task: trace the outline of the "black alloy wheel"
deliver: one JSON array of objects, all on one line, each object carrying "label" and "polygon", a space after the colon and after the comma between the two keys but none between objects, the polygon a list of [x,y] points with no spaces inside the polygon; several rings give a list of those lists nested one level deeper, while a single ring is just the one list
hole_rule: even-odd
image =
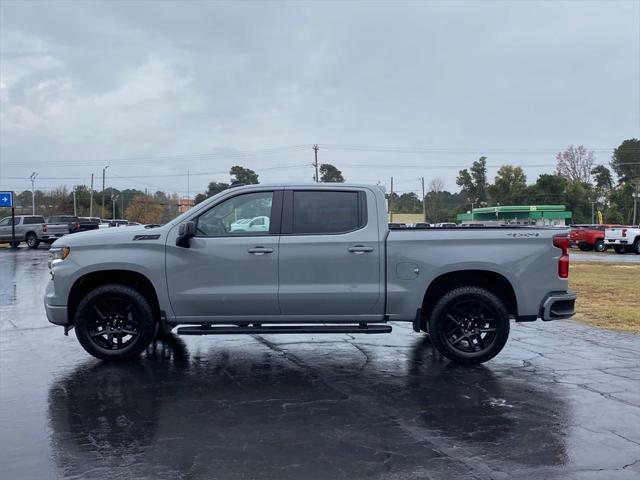
[{"label": "black alloy wheel", "polygon": [[494,293],[479,287],[458,287],[445,294],[435,306],[429,322],[429,330],[433,344],[444,356],[454,361],[462,363],[481,363],[492,358],[500,352],[508,339],[509,329],[509,316],[503,303]]},{"label": "black alloy wheel", "polygon": [[146,298],[136,290],[128,286],[122,285],[103,285],[89,292],[81,301],[76,312],[75,323],[76,336],[87,352],[98,358],[105,359],[127,359],[135,357],[147,348],[155,335],[157,323],[154,317],[152,308]]}]

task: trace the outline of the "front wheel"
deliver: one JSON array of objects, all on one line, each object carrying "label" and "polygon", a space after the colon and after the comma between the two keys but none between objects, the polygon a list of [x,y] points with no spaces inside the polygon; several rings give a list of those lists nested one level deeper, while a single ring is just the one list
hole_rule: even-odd
[{"label": "front wheel", "polygon": [[579,243],[578,246],[581,251],[590,251],[592,250],[592,246],[584,243]]},{"label": "front wheel", "polygon": [[633,245],[632,250],[634,253],[640,255],[640,238],[639,238],[637,239],[636,239]]},{"label": "front wheel", "polygon": [[494,293],[479,287],[458,287],[445,294],[436,304],[429,320],[429,329],[431,340],[435,348],[443,355],[454,362],[470,364],[478,364],[489,360],[498,354],[504,346],[508,338],[509,332],[509,320],[508,313],[502,301]]},{"label": "front wheel", "polygon": [[151,306],[146,298],[138,291],[126,285],[107,284],[90,291],[81,301],[76,311],[75,318],[75,327],[76,335],[80,343],[87,352],[98,358],[108,360],[121,360],[134,358],[144,351],[150,344],[155,335],[157,323]]}]

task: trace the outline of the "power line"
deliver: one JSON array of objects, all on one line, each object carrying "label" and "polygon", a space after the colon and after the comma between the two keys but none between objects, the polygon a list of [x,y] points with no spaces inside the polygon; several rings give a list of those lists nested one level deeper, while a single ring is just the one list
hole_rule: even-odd
[{"label": "power line", "polygon": [[[269,155],[302,151],[307,149],[308,145],[293,145],[295,146],[266,148],[251,150],[224,150],[215,152],[203,153],[180,154],[159,156],[143,156],[117,157],[97,159],[71,161],[58,163],[57,161],[54,166],[79,166],[108,164],[115,165],[119,164],[128,165],[133,165],[152,164],[165,162],[182,161],[190,159],[239,158],[248,158],[265,155]],[[13,167],[33,165],[40,165],[51,166],[52,164],[50,160],[2,162],[4,167]]]}]

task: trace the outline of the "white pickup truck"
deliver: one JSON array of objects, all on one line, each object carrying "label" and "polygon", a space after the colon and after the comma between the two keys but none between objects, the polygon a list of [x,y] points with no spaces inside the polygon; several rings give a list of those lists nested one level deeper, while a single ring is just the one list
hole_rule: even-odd
[{"label": "white pickup truck", "polygon": [[614,248],[615,252],[619,254],[630,253],[640,254],[640,226],[636,227],[623,227],[607,228],[605,232],[605,242],[606,246]]},{"label": "white pickup truck", "polygon": [[[521,321],[564,319],[574,315],[575,295],[568,291],[569,243],[566,230],[524,227],[488,228],[388,229],[384,192],[375,186],[340,184],[302,184],[298,185],[255,185],[229,189],[207,200],[163,226],[95,230],[64,237],[53,244],[50,261],[52,278],[46,289],[44,300],[48,321],[65,327],[65,333],[74,327],[80,344],[91,354],[102,359],[132,358],[145,350],[158,330],[167,331],[179,326],[177,334],[192,335],[304,333],[390,333],[390,322],[410,322],[416,332],[427,331],[434,346],[445,356],[457,362],[478,363],[491,359],[504,347],[509,334],[510,318]],[[240,219],[268,218],[268,230],[237,229]]]}]

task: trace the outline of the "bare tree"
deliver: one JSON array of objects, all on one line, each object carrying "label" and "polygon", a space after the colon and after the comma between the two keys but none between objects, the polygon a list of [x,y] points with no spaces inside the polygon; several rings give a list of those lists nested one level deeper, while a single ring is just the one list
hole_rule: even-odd
[{"label": "bare tree", "polygon": [[556,155],[557,165],[557,174],[572,182],[591,183],[591,173],[595,159],[593,151],[589,151],[582,145],[575,147],[571,144],[565,151],[560,152]]},{"label": "bare tree", "polygon": [[444,183],[442,179],[440,178],[434,178],[430,181],[429,186],[429,190],[430,192],[434,192],[436,194],[442,192],[444,189]]}]

